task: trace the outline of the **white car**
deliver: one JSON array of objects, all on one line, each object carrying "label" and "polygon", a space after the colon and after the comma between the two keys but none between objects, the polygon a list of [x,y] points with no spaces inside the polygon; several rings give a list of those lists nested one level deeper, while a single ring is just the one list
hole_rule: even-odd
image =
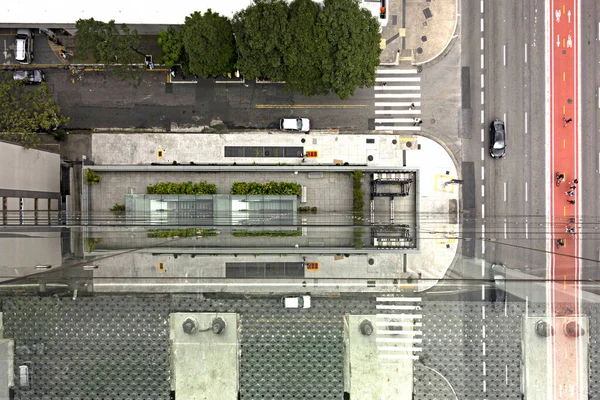
[{"label": "white car", "polygon": [[309,119],[305,118],[282,118],[280,121],[280,129],[286,131],[309,132],[310,128],[310,123]]},{"label": "white car", "polygon": [[18,29],[17,32],[15,42],[16,47],[15,54],[15,59],[22,64],[31,64],[33,57],[33,32],[29,29]]},{"label": "white car", "polygon": [[306,309],[311,307],[311,297],[308,295],[303,295],[301,296],[284,296],[282,299],[282,303],[285,308],[292,308],[296,309],[298,308],[302,308]]}]

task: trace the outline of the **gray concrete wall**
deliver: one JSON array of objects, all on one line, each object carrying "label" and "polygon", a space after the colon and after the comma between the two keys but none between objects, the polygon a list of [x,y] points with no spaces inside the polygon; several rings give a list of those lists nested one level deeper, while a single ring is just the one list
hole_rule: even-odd
[{"label": "gray concrete wall", "polygon": [[60,192],[60,156],[61,155],[32,149],[25,149],[20,146],[8,143],[0,142],[0,176],[0,189],[27,190],[49,192]]}]

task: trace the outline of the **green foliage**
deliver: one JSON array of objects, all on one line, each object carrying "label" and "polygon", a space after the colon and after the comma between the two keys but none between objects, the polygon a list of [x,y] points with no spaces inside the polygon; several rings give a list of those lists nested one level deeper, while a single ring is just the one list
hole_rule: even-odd
[{"label": "green foliage", "polygon": [[359,225],[363,223],[361,221],[363,216],[364,200],[364,193],[362,185],[362,181],[364,175],[362,171],[356,170],[350,174],[353,181],[353,203],[354,225]]},{"label": "green foliage", "polygon": [[310,211],[310,207],[308,206],[300,206],[299,208],[298,206],[298,211],[301,212],[308,212]]},{"label": "green foliage", "polygon": [[151,238],[166,238],[179,237],[183,238],[190,237],[194,237],[201,236],[199,237],[217,236],[217,231],[210,229],[187,228],[183,229],[176,229],[154,230],[150,230],[146,237]]},{"label": "green foliage", "polygon": [[91,19],[79,19],[76,23],[77,32],[75,36],[77,52],[78,57],[83,58],[93,57],[94,62],[104,64],[108,66],[113,66],[115,72],[122,78],[139,78],[138,74],[142,71],[128,68],[132,64],[138,64],[143,62],[144,53],[137,51],[141,44],[137,30],[130,30],[126,24],[122,24],[119,31],[113,19],[107,23]]},{"label": "green foliage", "polygon": [[290,33],[288,27],[288,4],[283,0],[257,0],[254,4],[235,14],[232,24],[237,44],[239,55],[237,62],[238,69],[242,71],[246,79],[251,79],[267,77],[275,81],[285,80],[284,55],[286,51],[286,43],[289,43],[288,37]]},{"label": "green foliage", "polygon": [[268,231],[238,231],[231,233],[235,237],[294,237],[302,235],[302,229],[297,229],[295,230]]},{"label": "green foliage", "polygon": [[158,36],[158,43],[162,48],[163,61],[168,68],[172,68],[176,64],[180,63],[183,58],[184,48],[182,31],[169,26],[166,31],[159,31]]},{"label": "green foliage", "polygon": [[358,249],[362,249],[364,244],[363,241],[364,228],[362,227],[354,227],[354,232],[353,247],[358,250]]},{"label": "green foliage", "polygon": [[263,184],[264,183],[250,182],[234,182],[232,186],[231,193],[233,195],[292,195],[301,196],[301,185],[289,182],[278,182],[273,181]]},{"label": "green foliage", "polygon": [[98,184],[100,181],[102,177],[94,172],[91,168],[87,168],[85,169],[84,178],[84,183],[87,184]]},{"label": "green foliage", "polygon": [[38,132],[52,132],[62,125],[68,124],[69,119],[61,115],[61,109],[54,101],[45,82],[36,87],[27,87],[19,82],[13,80],[10,72],[0,71],[0,138],[7,141],[20,143],[26,148],[34,147],[40,143]]},{"label": "green foliage", "polygon": [[216,185],[207,183],[206,181],[192,184],[192,181],[180,183],[164,182],[160,182],[155,185],[147,185],[147,194],[170,194],[193,195],[216,194]]},{"label": "green foliage", "polygon": [[326,41],[329,47],[328,56],[322,63],[324,85],[329,88],[342,99],[346,99],[353,94],[356,87],[374,86],[375,82],[375,74],[381,52],[380,45],[379,23],[368,10],[360,7],[358,0],[325,0],[323,10],[319,17],[320,26],[325,30]]},{"label": "green foliage", "polygon": [[102,239],[98,238],[85,238],[84,242],[87,252],[90,253],[94,251],[97,244],[101,243],[102,241]]},{"label": "green foliage", "polygon": [[209,9],[203,15],[198,12],[195,12],[186,18],[182,30],[183,45],[186,53],[189,58],[189,71],[196,74],[201,77],[217,76],[224,75],[234,70],[236,57],[236,48],[231,23],[228,18],[215,13]]},{"label": "green foliage", "polygon": [[316,213],[317,211],[317,207],[311,207],[311,211],[312,213]]},{"label": "green foliage", "polygon": [[286,47],[284,58],[286,73],[285,77],[287,88],[308,95],[327,94],[329,90],[324,81],[322,68],[326,59],[330,57],[328,53],[329,49],[325,36],[325,31],[319,23],[319,16],[321,12],[321,6],[311,0],[293,0],[289,6],[289,34],[287,38]]},{"label": "green foliage", "polygon": [[126,213],[126,206],[123,204],[115,204],[114,206],[109,209],[109,211],[111,211],[115,217],[120,218],[124,217]]}]

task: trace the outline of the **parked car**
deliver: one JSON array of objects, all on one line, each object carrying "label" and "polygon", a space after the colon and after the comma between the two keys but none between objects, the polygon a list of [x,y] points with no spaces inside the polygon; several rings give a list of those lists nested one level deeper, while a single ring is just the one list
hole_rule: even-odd
[{"label": "parked car", "polygon": [[495,286],[494,295],[494,301],[497,306],[504,306],[506,299],[506,268],[504,264],[494,263],[491,268],[494,281],[494,288]]},{"label": "parked car", "polygon": [[305,118],[282,118],[280,121],[280,129],[286,131],[306,132],[308,133],[310,129],[310,123],[309,119]]},{"label": "parked car", "polygon": [[28,84],[38,84],[45,81],[45,77],[44,73],[40,70],[17,70],[13,72],[13,79],[18,81],[22,81]]},{"label": "parked car", "polygon": [[23,64],[28,64],[32,62],[33,56],[33,33],[31,29],[17,29],[16,40],[15,59],[19,62]]},{"label": "parked car", "polygon": [[284,296],[282,299],[282,305],[286,308],[292,308],[296,309],[298,308],[302,308],[306,309],[311,307],[311,298],[309,295],[305,295],[297,296],[293,295],[291,296]]},{"label": "parked car", "polygon": [[492,122],[490,129],[490,147],[489,151],[492,158],[502,158],[505,156],[506,142],[506,136],[505,125],[503,121],[497,119]]}]

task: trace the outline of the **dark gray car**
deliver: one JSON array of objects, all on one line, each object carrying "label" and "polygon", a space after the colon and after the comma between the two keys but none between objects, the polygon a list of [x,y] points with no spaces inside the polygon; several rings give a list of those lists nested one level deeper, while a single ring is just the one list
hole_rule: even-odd
[{"label": "dark gray car", "polygon": [[28,84],[38,84],[45,81],[45,76],[41,70],[16,70],[13,74],[13,79],[18,81],[22,81]]},{"label": "dark gray car", "polygon": [[495,290],[494,291],[494,301],[497,306],[504,306],[506,299],[506,268],[504,264],[494,263],[491,268],[494,281]]},{"label": "dark gray car", "polygon": [[503,121],[499,120],[494,120],[491,125],[490,130],[490,154],[492,158],[502,158],[505,156],[506,142],[506,136],[505,125]]}]

